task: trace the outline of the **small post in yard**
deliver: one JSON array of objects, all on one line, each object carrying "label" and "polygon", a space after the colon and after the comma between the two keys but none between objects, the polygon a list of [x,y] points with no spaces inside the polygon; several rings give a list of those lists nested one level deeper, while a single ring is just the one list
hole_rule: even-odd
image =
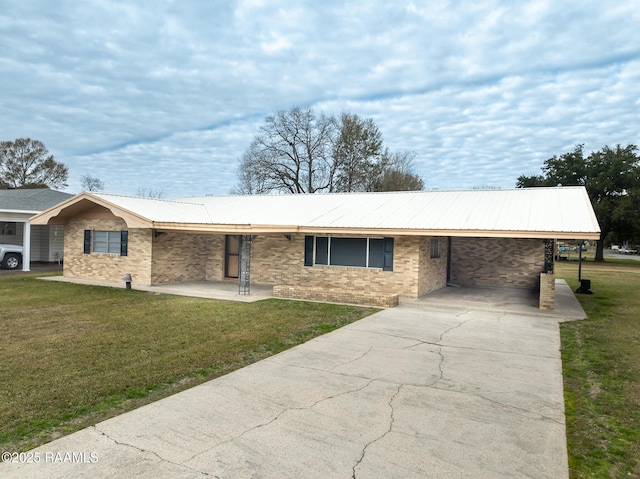
[{"label": "small post in yard", "polygon": [[584,240],[578,240],[579,252],[578,278],[580,283],[580,285],[576,291],[576,293],[583,294],[592,294],[594,293],[590,290],[591,282],[590,280],[586,279],[583,280],[581,275],[582,259],[582,248],[584,244]]},{"label": "small post in yard", "polygon": [[581,277],[582,257],[582,248],[584,244],[584,240],[578,240],[579,255],[578,268],[578,276],[579,282],[581,281]]}]

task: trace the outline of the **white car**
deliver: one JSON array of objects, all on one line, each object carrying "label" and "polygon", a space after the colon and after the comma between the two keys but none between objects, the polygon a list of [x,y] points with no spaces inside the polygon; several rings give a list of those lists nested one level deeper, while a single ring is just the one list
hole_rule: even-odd
[{"label": "white car", "polygon": [[9,269],[13,270],[18,268],[22,262],[23,251],[23,247],[19,245],[9,244],[0,244],[0,265],[2,268]]},{"label": "white car", "polygon": [[623,254],[633,254],[637,251],[628,249],[623,247],[622,247],[618,249],[618,253]]}]

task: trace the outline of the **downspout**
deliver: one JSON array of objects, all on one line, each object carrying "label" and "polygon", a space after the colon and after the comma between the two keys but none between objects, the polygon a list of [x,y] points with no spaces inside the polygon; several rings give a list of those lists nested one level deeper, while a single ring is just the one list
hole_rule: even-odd
[{"label": "downspout", "polygon": [[451,251],[452,247],[452,239],[450,235],[448,238],[447,236],[447,255],[446,276],[446,284],[449,285],[451,281],[451,259],[452,255]]}]

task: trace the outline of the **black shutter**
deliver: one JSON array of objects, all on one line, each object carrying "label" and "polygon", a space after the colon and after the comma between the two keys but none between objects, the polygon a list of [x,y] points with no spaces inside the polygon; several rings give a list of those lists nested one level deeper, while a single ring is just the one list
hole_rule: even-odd
[{"label": "black shutter", "polygon": [[91,230],[84,230],[84,254],[90,254],[91,250]]},{"label": "black shutter", "polygon": [[121,233],[120,256],[127,256],[128,252],[128,231],[124,230]]},{"label": "black shutter", "polygon": [[394,237],[385,237],[383,241],[383,271],[393,271],[393,265],[394,243]]},{"label": "black shutter", "polygon": [[304,266],[313,266],[313,254],[314,236],[305,236],[304,257]]}]

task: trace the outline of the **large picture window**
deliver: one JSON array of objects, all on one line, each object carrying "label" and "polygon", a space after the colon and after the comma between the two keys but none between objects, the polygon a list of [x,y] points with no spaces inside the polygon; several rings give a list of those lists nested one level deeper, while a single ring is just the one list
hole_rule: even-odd
[{"label": "large picture window", "polygon": [[[308,235],[306,239],[305,256],[305,265],[347,266],[369,268],[378,268],[391,271],[393,264],[393,238],[356,238],[334,237],[315,237],[315,247],[313,247],[314,237]],[[309,256],[313,254],[313,262]]]}]

